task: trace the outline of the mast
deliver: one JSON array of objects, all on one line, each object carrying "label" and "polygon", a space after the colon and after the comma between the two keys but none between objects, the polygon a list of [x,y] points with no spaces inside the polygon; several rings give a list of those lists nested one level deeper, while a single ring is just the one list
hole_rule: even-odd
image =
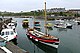
[{"label": "mast", "polygon": [[47,34],[47,28],[46,26],[47,22],[46,24],[47,20],[46,9],[46,0],[44,0],[44,10],[45,22],[45,34]]},{"label": "mast", "polygon": [[35,21],[35,11],[33,12],[34,16],[34,23]]}]

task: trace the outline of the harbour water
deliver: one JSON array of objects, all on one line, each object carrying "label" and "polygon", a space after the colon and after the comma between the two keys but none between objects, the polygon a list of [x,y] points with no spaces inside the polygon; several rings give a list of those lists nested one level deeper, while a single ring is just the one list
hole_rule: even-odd
[{"label": "harbour water", "polygon": [[[16,29],[18,33],[17,43],[19,43],[17,45],[21,48],[25,50],[29,51],[29,53],[80,53],[80,25],[74,24],[76,25],[73,25],[72,29],[66,29],[54,28],[53,26],[53,30],[49,30],[49,34],[59,37],[60,41],[59,48],[57,49],[44,45],[40,43],[35,43],[37,42],[32,41],[27,37],[26,33],[26,29],[22,27],[22,20],[27,19],[25,18],[13,18],[17,21],[17,25]],[[41,23],[40,22],[41,26],[41,31],[44,32],[44,27],[43,23],[44,25],[44,20],[38,20],[38,19],[35,21],[40,21]],[[33,19],[31,18],[29,19],[28,17],[28,19],[30,23],[29,22],[30,27],[33,27]],[[53,21],[49,21],[52,23],[53,23]]]}]

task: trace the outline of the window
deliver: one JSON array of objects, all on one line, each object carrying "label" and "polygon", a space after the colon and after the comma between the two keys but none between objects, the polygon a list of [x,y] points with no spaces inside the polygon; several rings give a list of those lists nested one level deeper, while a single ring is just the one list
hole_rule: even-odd
[{"label": "window", "polygon": [[1,35],[2,37],[4,34],[4,32],[2,32]]},{"label": "window", "polygon": [[12,30],[11,33],[12,36],[14,34]]},{"label": "window", "polygon": [[6,31],[6,35],[9,35],[9,31]]}]

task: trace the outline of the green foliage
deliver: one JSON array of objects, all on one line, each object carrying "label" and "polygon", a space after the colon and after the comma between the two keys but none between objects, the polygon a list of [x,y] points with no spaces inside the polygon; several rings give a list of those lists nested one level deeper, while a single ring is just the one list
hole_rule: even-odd
[{"label": "green foliage", "polygon": [[[25,12],[22,11],[18,13],[6,12],[0,12],[0,16],[44,16],[44,11],[38,10],[37,11]],[[77,14],[69,12],[55,12],[53,13],[47,12],[47,15],[51,15],[60,16],[73,16],[78,17],[76,16],[80,17],[80,14]]]}]

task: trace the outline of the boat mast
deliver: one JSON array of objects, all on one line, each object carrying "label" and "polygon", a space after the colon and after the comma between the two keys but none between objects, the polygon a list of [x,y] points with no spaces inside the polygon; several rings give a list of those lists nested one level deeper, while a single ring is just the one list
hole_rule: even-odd
[{"label": "boat mast", "polygon": [[34,17],[34,21],[35,23],[35,19],[36,15],[35,17],[35,11],[33,11]]},{"label": "boat mast", "polygon": [[45,22],[45,34],[47,34],[47,25],[46,27],[47,22],[46,24],[47,19],[46,10],[46,0],[44,0],[44,10]]}]

